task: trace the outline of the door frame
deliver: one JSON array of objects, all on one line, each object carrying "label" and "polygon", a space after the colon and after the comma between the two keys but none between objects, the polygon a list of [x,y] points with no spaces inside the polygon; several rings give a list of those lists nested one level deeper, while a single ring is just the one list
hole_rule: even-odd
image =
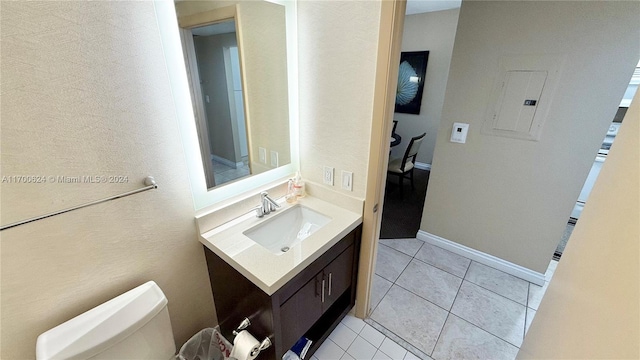
[{"label": "door frame", "polygon": [[196,126],[204,171],[209,176],[205,176],[207,188],[211,188],[215,186],[214,172],[210,156],[204,156],[211,153],[209,139],[209,135],[205,107],[204,107],[202,91],[200,85],[200,77],[196,59],[195,46],[191,29],[179,27],[180,36],[184,53],[185,64],[189,83]]},{"label": "door frame", "polygon": [[362,238],[359,264],[355,315],[364,319],[369,315],[371,289],[375,266],[385,188],[386,176],[388,165],[391,133],[397,83],[406,5],[406,0],[381,1],[380,22],[372,120],[366,190],[364,208]]}]

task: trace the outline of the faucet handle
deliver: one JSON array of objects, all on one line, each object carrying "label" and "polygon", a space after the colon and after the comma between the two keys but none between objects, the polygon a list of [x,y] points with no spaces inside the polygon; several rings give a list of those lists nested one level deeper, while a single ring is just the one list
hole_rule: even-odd
[{"label": "faucet handle", "polygon": [[254,208],[254,209],[256,212],[256,217],[260,218],[264,217],[265,213],[265,212],[262,205],[259,205]]}]

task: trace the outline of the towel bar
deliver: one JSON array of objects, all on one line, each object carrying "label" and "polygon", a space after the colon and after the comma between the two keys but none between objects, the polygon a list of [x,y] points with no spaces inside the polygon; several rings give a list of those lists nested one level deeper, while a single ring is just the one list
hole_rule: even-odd
[{"label": "towel bar", "polygon": [[15,227],[21,225],[39,220],[61,214],[86,207],[98,204],[112,200],[124,197],[148,190],[154,189],[158,188],[154,178],[151,176],[147,176],[144,180],[145,187],[120,194],[103,199],[83,204],[62,210],[24,220],[1,226],[0,227],[0,231]]}]

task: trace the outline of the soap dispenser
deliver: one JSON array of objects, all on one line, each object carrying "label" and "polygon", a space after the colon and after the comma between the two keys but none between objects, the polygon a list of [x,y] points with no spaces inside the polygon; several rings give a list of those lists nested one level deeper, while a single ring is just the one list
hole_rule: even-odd
[{"label": "soap dispenser", "polygon": [[294,185],[294,179],[289,179],[287,185],[287,192],[285,198],[287,203],[295,203],[297,199],[296,190],[295,186]]},{"label": "soap dispenser", "polygon": [[303,181],[300,174],[298,170],[294,179],[293,185],[295,190],[296,197],[301,198],[306,196],[305,186],[304,179]]}]

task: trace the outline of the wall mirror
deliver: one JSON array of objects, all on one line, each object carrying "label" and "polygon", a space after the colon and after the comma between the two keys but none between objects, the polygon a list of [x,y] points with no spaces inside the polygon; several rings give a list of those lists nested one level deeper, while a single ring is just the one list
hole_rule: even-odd
[{"label": "wall mirror", "polygon": [[251,175],[251,167],[255,168],[249,163],[248,140],[245,118],[242,77],[236,31],[236,20],[232,18],[209,25],[180,30],[186,34],[182,38],[191,93],[206,183],[208,189]]},{"label": "wall mirror", "polygon": [[195,207],[199,210],[236,195],[292,174],[298,167],[297,122],[297,79],[295,1],[199,1],[177,0],[172,5],[163,0],[155,2],[164,51],[177,109],[183,145],[185,149]]}]

